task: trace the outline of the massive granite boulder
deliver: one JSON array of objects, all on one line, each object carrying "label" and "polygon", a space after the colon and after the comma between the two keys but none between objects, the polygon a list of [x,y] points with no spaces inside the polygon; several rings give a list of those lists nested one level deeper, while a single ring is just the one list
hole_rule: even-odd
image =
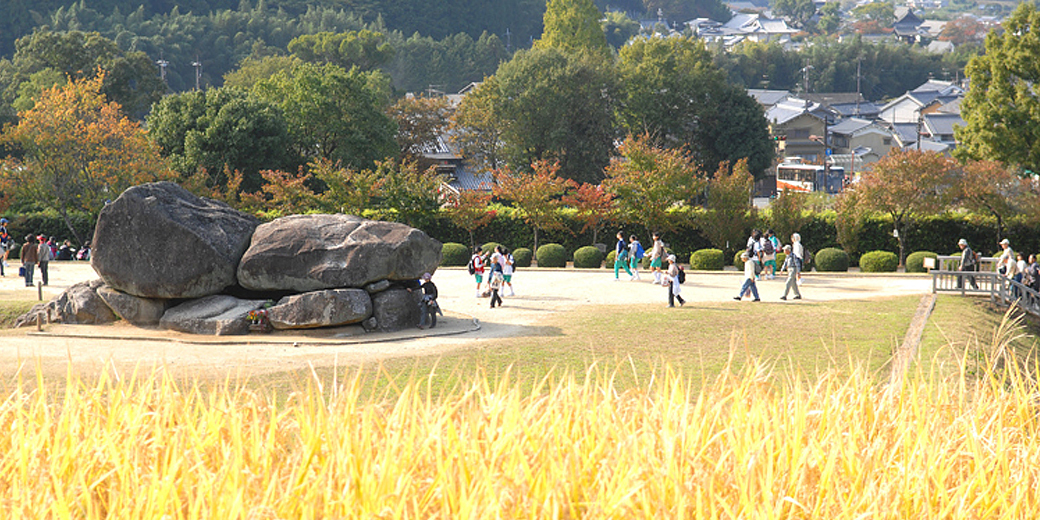
[{"label": "massive granite boulder", "polygon": [[381,331],[393,331],[417,326],[420,318],[420,312],[419,303],[422,298],[421,291],[411,291],[401,288],[393,288],[372,295],[373,313],[375,320],[375,325]]},{"label": "massive granite boulder", "polygon": [[111,288],[138,297],[167,299],[196,298],[216,294],[235,284],[238,264],[259,221],[220,202],[195,196],[174,183],[162,182],[132,187],[102,209],[95,228],[91,265]]},{"label": "massive granite boulder", "polygon": [[275,305],[267,309],[268,320],[274,329],[303,329],[351,324],[361,322],[372,315],[372,302],[368,293],[360,289],[336,289],[317,291],[284,297]]},{"label": "massive granite boulder", "polygon": [[228,295],[214,295],[188,301],[167,310],[160,321],[160,328],[195,334],[224,335],[237,335],[248,334],[250,323],[247,317],[249,312],[263,307],[265,300],[242,300]]},{"label": "massive granite boulder", "polygon": [[33,326],[36,322],[37,315],[41,315],[43,323],[52,322],[70,324],[104,324],[116,321],[117,317],[109,306],[98,296],[97,291],[103,283],[100,279],[75,284],[51,301],[34,305],[28,312],[17,319],[14,326],[19,327]]},{"label": "massive granite boulder", "polygon": [[300,293],[325,289],[360,288],[381,280],[401,281],[418,279],[424,272],[433,272],[440,262],[441,244],[422,231],[399,223],[373,221],[349,215],[314,214],[285,217],[256,227],[249,247],[238,266],[238,282],[244,288],[256,291],[283,291]]},{"label": "massive granite boulder", "polygon": [[97,288],[97,294],[119,317],[136,326],[143,327],[150,327],[158,325],[168,305],[168,301],[159,299],[143,298],[127,294],[113,289],[107,286]]}]

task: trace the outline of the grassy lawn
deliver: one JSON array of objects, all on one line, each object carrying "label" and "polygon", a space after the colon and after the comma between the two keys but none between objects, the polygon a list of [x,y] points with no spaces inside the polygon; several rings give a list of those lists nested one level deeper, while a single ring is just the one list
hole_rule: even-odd
[{"label": "grassy lawn", "polygon": [[[694,384],[714,378],[728,366],[739,370],[750,358],[764,361],[764,369],[784,374],[799,373],[810,379],[828,368],[862,363],[873,372],[886,377],[890,354],[903,338],[920,299],[915,296],[866,301],[778,303],[734,303],[690,304],[675,310],[605,306],[583,308],[542,323],[545,334],[501,339],[480,348],[465,349],[443,356],[424,356],[386,361],[380,367],[386,377],[400,383],[409,378],[430,379],[436,388],[450,387],[462,381],[471,381],[473,372],[488,374],[493,381],[507,372],[528,386],[553,373],[583,374],[592,366],[615,372],[617,386],[643,385],[667,366],[693,379]],[[318,372],[324,378],[331,378],[331,369]]]},{"label": "grassy lawn", "polygon": [[16,319],[27,312],[35,304],[40,302],[34,300],[0,300],[0,329],[9,328],[13,326]]},{"label": "grassy lawn", "polygon": [[[952,376],[958,373],[960,364],[966,360],[971,371],[981,358],[982,354],[991,350],[996,341],[995,336],[1004,318],[1004,310],[992,305],[986,298],[969,298],[952,295],[939,295],[935,308],[923,335],[916,368],[919,373],[934,372],[939,375]],[[1010,335],[1017,337],[1010,343],[1018,357],[1027,357],[1037,349],[1037,339],[1040,335],[1040,324],[1034,318],[1022,322]]]}]

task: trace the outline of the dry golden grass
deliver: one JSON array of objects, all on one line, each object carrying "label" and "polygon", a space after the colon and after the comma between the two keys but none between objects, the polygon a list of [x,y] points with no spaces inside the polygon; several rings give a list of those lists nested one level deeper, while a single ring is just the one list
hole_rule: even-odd
[{"label": "dry golden grass", "polygon": [[343,518],[821,518],[833,519],[978,518],[1034,518],[1040,504],[1040,403],[1037,383],[1006,347],[1017,329],[1006,326],[987,349],[992,370],[978,378],[910,378],[898,392],[878,384],[876,375],[863,368],[837,369],[806,379],[795,373],[775,373],[767,363],[749,362],[701,386],[668,368],[657,372],[642,386],[621,391],[611,380],[628,365],[578,374],[552,374],[533,384],[506,375],[494,381],[477,372],[453,389],[434,392],[428,380],[414,379],[377,397],[364,393],[366,375],[358,371],[323,387],[318,378],[283,401],[230,382],[216,387],[181,384],[163,374],[124,378],[110,372],[91,384],[70,375],[57,396],[44,380],[20,381],[0,395],[0,518],[204,518],[208,519]]}]

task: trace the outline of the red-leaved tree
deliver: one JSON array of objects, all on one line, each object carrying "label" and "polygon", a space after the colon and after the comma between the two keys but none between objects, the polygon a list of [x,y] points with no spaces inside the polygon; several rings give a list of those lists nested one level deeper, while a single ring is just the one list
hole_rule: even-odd
[{"label": "red-leaved tree", "polygon": [[598,243],[598,232],[613,220],[615,209],[615,197],[601,185],[596,185],[584,183],[562,199],[565,204],[575,209],[575,217],[583,224],[582,233],[591,230],[593,234],[592,244]]},{"label": "red-leaved tree", "polygon": [[475,247],[474,232],[478,229],[490,223],[496,217],[496,212],[488,208],[493,196],[490,192],[464,190],[457,193],[452,192],[447,195],[447,200],[442,210],[455,225],[465,230],[469,233],[471,249]]},{"label": "red-leaved tree", "polygon": [[534,229],[534,250],[538,249],[538,234],[540,230],[560,229],[564,227],[561,216],[558,210],[562,203],[562,198],[573,185],[572,181],[558,177],[559,163],[540,160],[531,163],[532,172],[517,172],[507,167],[497,170],[494,174],[495,184],[494,195],[511,202],[519,212],[522,219]]}]

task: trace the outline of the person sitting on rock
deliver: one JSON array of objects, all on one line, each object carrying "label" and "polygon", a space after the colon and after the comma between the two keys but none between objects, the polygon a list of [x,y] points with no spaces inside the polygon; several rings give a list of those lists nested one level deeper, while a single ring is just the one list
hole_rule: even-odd
[{"label": "person sitting on rock", "polygon": [[432,276],[429,272],[422,275],[420,288],[424,294],[419,304],[420,308],[420,322],[418,326],[419,329],[424,329],[429,321],[429,328],[434,328],[436,325],[438,313],[443,315],[436,300],[438,295],[437,287],[432,281]]}]

